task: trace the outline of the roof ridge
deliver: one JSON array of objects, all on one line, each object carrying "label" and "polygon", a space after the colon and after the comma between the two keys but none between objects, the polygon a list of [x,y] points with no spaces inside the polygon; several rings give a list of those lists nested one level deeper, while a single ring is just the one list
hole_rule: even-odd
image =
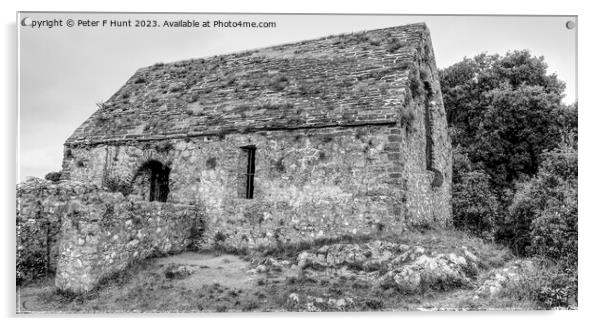
[{"label": "roof ridge", "polygon": [[167,62],[159,62],[152,65],[141,67],[136,72],[152,68],[157,65],[174,65],[200,60],[209,60],[224,57],[240,55],[240,54],[280,48],[288,46],[299,45],[314,42],[331,38],[347,36],[365,33],[376,33],[389,30],[409,29],[414,27],[421,28],[420,32],[430,33],[429,29],[425,22],[418,22],[409,24],[386,27],[375,29],[363,30],[352,32],[345,32],[338,34],[333,34],[315,38],[311,38],[266,46],[223,53],[211,55],[203,57],[192,58]]}]

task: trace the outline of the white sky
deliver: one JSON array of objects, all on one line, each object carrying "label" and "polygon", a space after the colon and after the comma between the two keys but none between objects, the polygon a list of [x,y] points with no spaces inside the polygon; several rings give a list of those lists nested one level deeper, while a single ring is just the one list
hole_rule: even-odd
[{"label": "white sky", "polygon": [[338,34],[421,22],[425,22],[430,30],[438,67],[442,68],[482,52],[505,54],[509,50],[528,49],[536,56],[543,55],[549,66],[548,72],[557,74],[567,85],[565,103],[573,103],[576,98],[576,56],[577,28],[570,30],[565,27],[566,22],[574,17],[480,16],[397,16],[299,15],[225,15],[103,14],[57,14],[27,13],[20,16],[36,20],[51,19],[133,20],[138,19],[177,20],[181,19],[251,21],[276,21],[277,27],[273,29],[207,28],[144,28],[60,27],[35,29],[28,27],[20,27],[20,120],[19,181],[29,176],[43,177],[47,172],[60,170],[64,140],[96,109],[95,103],[109,99],[138,68],[160,62],[168,62],[227,53]]}]

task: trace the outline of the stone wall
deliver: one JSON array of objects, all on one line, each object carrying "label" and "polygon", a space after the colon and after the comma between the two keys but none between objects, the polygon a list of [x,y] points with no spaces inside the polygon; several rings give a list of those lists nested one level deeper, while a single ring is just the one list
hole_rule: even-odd
[{"label": "stone wall", "polygon": [[94,288],[101,280],[127,268],[133,262],[152,256],[182,252],[190,243],[195,229],[199,224],[198,213],[193,206],[139,201],[123,198],[122,194],[102,192],[93,196],[86,204],[76,200],[69,203],[69,208],[62,224],[62,235],[55,283],[57,287],[74,291],[88,291]]},{"label": "stone wall", "polygon": [[[450,217],[444,209],[437,211],[437,207],[444,207],[449,204],[436,197],[436,192],[445,192],[446,188],[432,187],[433,173],[425,170],[424,162],[424,131],[420,127],[418,118],[408,127],[401,127],[400,123],[387,125],[268,131],[197,137],[149,142],[127,141],[91,146],[68,146],[69,156],[64,163],[64,173],[73,179],[102,185],[107,178],[131,184],[138,168],[150,160],[158,161],[170,167],[168,203],[200,204],[207,209],[206,226],[204,240],[209,247],[217,242],[225,246],[254,248],[262,246],[313,240],[317,238],[380,232],[402,232],[408,225],[434,222],[443,223]],[[247,199],[240,193],[245,184],[246,155],[241,146],[256,145],[256,162],[254,199]],[[418,116],[422,110],[419,103],[410,107]],[[440,162],[444,163],[440,155],[435,155]]]},{"label": "stone wall", "polygon": [[[187,248],[197,233],[202,231],[201,213],[195,206],[143,201],[135,196],[124,197],[121,193],[108,192],[95,185],[71,181],[64,181],[57,183],[36,179],[32,179],[18,186],[17,235],[17,267],[19,271],[19,257],[44,257],[56,273],[55,282],[60,289],[78,292],[91,290],[104,278],[122,270],[137,260],[153,256],[180,252]],[[26,228],[47,221],[51,226],[50,241],[46,241],[46,234],[42,232],[23,232]],[[34,246],[35,243],[49,244],[42,246]]]},{"label": "stone wall", "polygon": [[[407,170],[407,184],[402,185],[407,195],[407,211],[406,222],[410,225],[429,225],[448,226],[451,222],[452,149],[451,144],[451,139],[448,133],[446,114],[438,77],[436,63],[429,33],[424,33],[420,42],[421,45],[415,56],[415,67],[409,78],[409,92],[405,106],[402,110],[413,112],[414,120],[410,126],[406,127],[406,131],[411,131],[412,135],[402,142],[402,156],[406,158]],[[432,162],[429,167],[426,161],[427,138],[430,138]],[[430,125],[427,130],[425,115],[428,111]],[[403,120],[404,114],[400,114]]]},{"label": "stone wall", "polygon": [[57,259],[59,252],[59,242],[61,235],[60,228],[67,204],[71,199],[81,197],[98,190],[98,186],[70,181],[64,181],[60,183],[54,183],[50,181],[33,178],[17,185],[17,209],[16,213],[17,245],[17,279],[19,283],[29,281],[38,277],[50,275],[56,273]]},{"label": "stone wall", "polygon": [[[168,203],[201,204],[207,208],[205,240],[208,245],[218,242],[228,246],[253,248],[259,246],[312,240],[316,238],[387,231],[401,232],[410,225],[446,225],[451,217],[451,147],[430,36],[425,24],[415,24],[331,37],[239,53],[158,65],[141,69],[66,141],[62,173],[65,178],[105,185],[111,184],[128,192],[145,193],[137,176],[140,168],[149,162],[158,162],[170,171]],[[245,154],[242,146],[256,145],[255,195],[252,200],[244,198]]]}]

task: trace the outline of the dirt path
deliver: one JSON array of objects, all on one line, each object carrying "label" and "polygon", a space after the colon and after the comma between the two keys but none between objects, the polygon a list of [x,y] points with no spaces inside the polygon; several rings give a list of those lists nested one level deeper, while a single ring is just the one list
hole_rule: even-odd
[{"label": "dirt path", "polygon": [[[129,273],[124,280],[111,282],[90,296],[69,298],[57,293],[51,278],[17,288],[17,313],[99,312],[154,311],[203,310],[200,308],[191,306],[191,302],[216,300],[228,294],[235,296],[242,291],[252,291],[256,284],[259,276],[249,272],[250,264],[239,257],[231,255],[216,255],[187,252],[177,255],[151,259]],[[150,301],[150,307],[146,306]]]},{"label": "dirt path", "polygon": [[172,264],[189,267],[192,273],[187,277],[176,282],[179,285],[192,289],[198,289],[203,287],[203,285],[212,285],[217,283],[231,288],[242,289],[247,289],[251,288],[255,285],[257,277],[247,271],[250,269],[249,263],[234,255],[225,255],[217,256],[210,254],[203,254],[187,252],[181,254],[155,259],[152,263],[159,267],[164,267]]}]

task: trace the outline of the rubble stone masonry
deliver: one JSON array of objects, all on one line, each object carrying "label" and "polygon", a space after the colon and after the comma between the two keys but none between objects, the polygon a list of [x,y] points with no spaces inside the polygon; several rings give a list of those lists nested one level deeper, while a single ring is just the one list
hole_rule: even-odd
[{"label": "rubble stone masonry", "polygon": [[192,229],[202,230],[200,245],[250,249],[346,235],[364,235],[379,232],[401,232],[413,225],[447,225],[451,217],[451,145],[429,32],[424,23],[329,37],[232,54],[151,66],[140,69],[65,142],[62,178],[104,189],[63,201],[61,237],[56,282],[60,288],[86,290],[111,273],[121,270],[133,261],[153,254],[182,251],[190,241]]}]

